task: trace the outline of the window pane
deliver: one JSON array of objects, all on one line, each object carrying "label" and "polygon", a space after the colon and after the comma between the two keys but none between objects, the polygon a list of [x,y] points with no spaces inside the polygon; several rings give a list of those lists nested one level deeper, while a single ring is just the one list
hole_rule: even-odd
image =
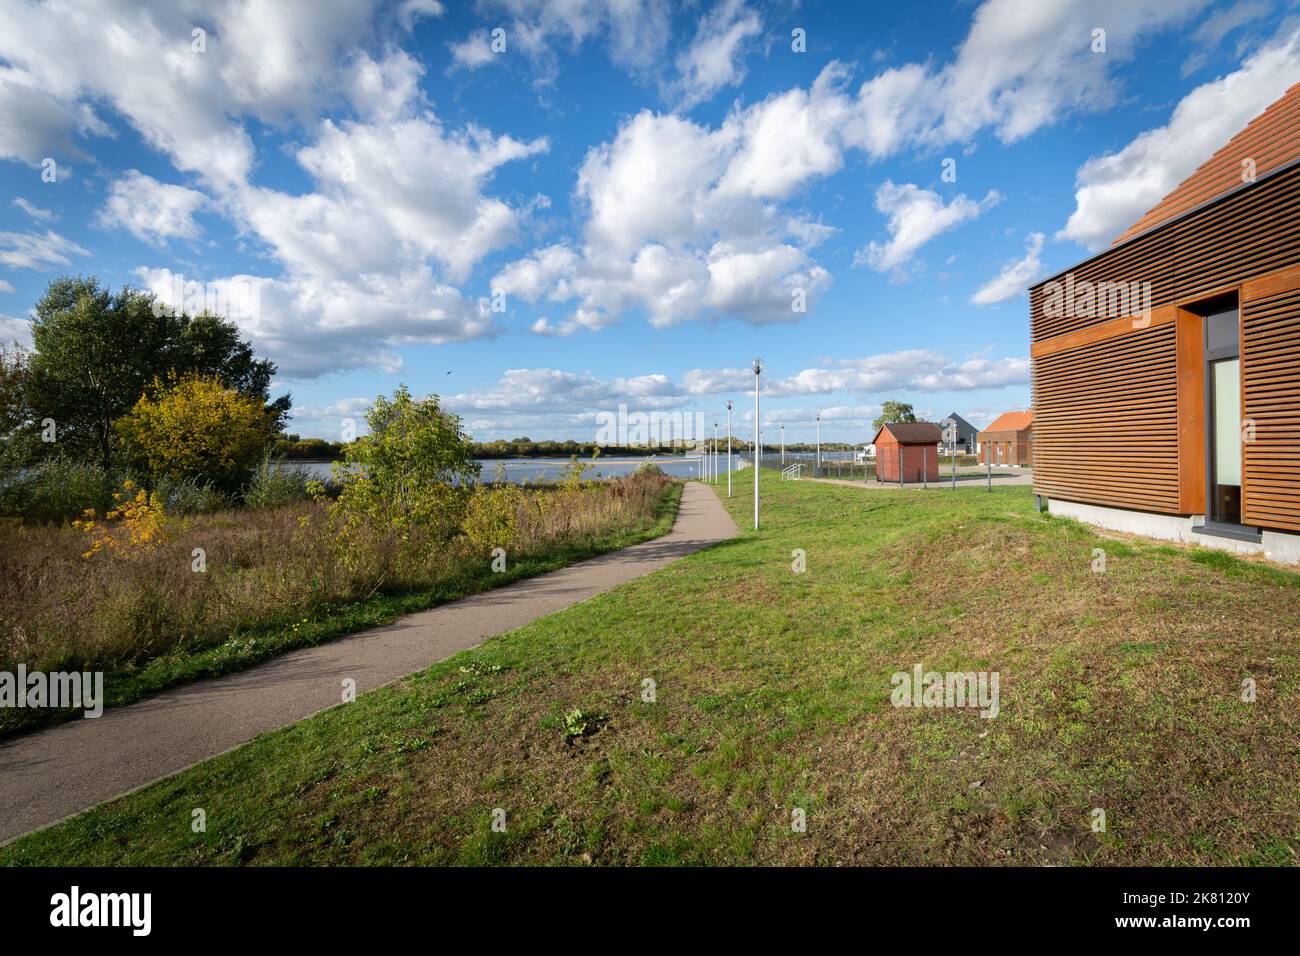
[{"label": "window pane", "polygon": [[1215,482],[1222,485],[1241,485],[1241,450],[1240,361],[1235,359],[1213,363]]},{"label": "window pane", "polygon": [[1213,350],[1229,347],[1235,350],[1239,345],[1238,329],[1239,325],[1239,312],[1235,309],[1206,316],[1205,320],[1206,328],[1206,349]]}]

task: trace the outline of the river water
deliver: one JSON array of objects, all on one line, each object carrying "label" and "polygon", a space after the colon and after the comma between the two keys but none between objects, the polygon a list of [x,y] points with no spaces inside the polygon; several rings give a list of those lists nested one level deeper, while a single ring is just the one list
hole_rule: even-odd
[{"label": "river water", "polygon": [[[504,466],[507,480],[517,483],[535,483],[560,480],[571,461],[566,458],[548,459],[479,459],[480,479],[485,482],[493,482],[499,464]],[[615,477],[627,474],[644,462],[653,461],[667,474],[681,478],[697,477],[700,473],[699,459],[670,456],[659,456],[655,458],[612,457],[607,459],[578,458],[584,465],[595,465],[594,470],[586,472],[588,477]],[[298,468],[315,478],[326,478],[331,474],[332,464],[327,462],[286,462],[283,467]],[[726,473],[727,455],[718,455],[718,471],[724,478]],[[733,469],[739,463],[739,455],[732,455]]]}]

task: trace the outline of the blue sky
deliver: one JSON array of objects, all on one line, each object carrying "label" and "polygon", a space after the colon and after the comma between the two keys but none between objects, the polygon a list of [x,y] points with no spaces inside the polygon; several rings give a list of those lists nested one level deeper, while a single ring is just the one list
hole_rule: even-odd
[{"label": "blue sky", "polygon": [[956,410],[978,425],[1030,402],[1026,286],[1101,249],[1300,77],[1300,21],[1288,0],[1005,0],[920,4],[725,1],[678,4],[516,0],[367,2],[0,2],[0,337],[25,340],[29,310],[51,277],[70,272],[221,303],[280,372],[275,388],[295,396],[294,432],[332,438],[377,395],[405,382],[417,393],[439,393],[476,437],[595,438],[598,414],[619,408],[717,414],[736,400],[738,432],[751,429],[751,358],[765,359],[765,437],[808,440],[820,411],[823,439],[865,442],[881,401],[902,398],[931,418]]}]

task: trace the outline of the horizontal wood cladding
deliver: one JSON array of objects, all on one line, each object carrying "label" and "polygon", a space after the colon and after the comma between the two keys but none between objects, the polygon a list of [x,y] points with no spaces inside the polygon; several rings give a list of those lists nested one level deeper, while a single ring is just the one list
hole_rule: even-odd
[{"label": "horizontal wood cladding", "polygon": [[1035,493],[1068,500],[1175,514],[1180,512],[1178,387],[1175,323],[1165,322],[1116,337],[1033,358],[1033,403],[1035,412],[1033,454]]},{"label": "horizontal wood cladding", "polygon": [[[1300,260],[1300,166],[1294,166],[1225,199],[1114,248],[1070,270],[1074,282],[1150,283],[1150,305],[1154,308],[1208,296],[1264,274],[1295,266]],[[1036,343],[1116,320],[1117,314],[1075,315],[1067,307],[1061,315],[1045,315],[1046,281],[1031,290],[1031,342]]]},{"label": "horizontal wood cladding", "polygon": [[1300,276],[1290,289],[1279,289],[1275,283],[1271,294],[1246,298],[1242,312],[1241,346],[1244,420],[1254,423],[1254,439],[1243,444],[1243,523],[1300,532]]}]

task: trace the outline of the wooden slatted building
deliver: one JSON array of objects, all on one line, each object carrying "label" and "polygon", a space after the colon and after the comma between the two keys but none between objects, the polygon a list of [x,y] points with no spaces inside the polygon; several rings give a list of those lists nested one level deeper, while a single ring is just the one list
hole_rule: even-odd
[{"label": "wooden slatted building", "polygon": [[1299,82],[1100,254],[1032,287],[1030,297],[1033,377],[1035,493],[1048,499],[1051,510],[1123,530],[1264,554],[1277,560],[1300,561],[1300,88]]}]

